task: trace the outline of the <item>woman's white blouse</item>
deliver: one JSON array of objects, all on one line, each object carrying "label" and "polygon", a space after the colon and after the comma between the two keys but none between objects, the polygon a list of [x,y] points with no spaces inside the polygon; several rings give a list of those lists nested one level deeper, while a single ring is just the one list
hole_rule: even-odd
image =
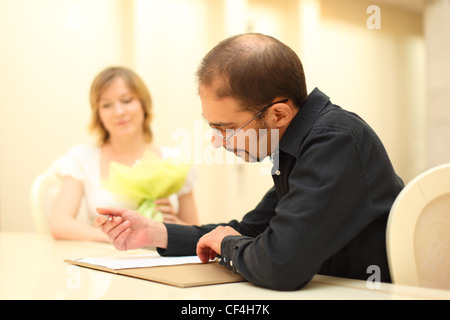
[{"label": "woman's white blouse", "polygon": [[[72,147],[69,152],[58,160],[58,174],[62,177],[69,176],[83,183],[84,189],[84,195],[88,211],[90,222],[97,216],[96,207],[122,207],[134,210],[138,208],[138,203],[134,202],[125,202],[117,197],[109,191],[102,188],[101,182],[100,161],[101,149],[96,146],[87,144],[83,144]],[[194,172],[191,168],[187,176],[185,184],[177,194],[173,195],[169,198],[176,212],[178,212],[178,196],[191,192],[196,180]],[[163,158],[168,158],[174,154],[174,150],[163,146],[160,150]]]}]

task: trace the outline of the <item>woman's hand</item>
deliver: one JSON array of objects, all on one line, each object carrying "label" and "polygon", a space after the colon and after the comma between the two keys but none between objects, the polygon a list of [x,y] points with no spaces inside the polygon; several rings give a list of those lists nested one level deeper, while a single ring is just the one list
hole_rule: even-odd
[{"label": "woman's hand", "polygon": [[163,198],[165,199],[158,199],[154,201],[155,207],[156,205],[156,210],[162,213],[163,215],[163,222],[166,223],[181,224],[185,224],[185,222],[179,218],[178,214],[175,210],[173,206],[168,198]]}]

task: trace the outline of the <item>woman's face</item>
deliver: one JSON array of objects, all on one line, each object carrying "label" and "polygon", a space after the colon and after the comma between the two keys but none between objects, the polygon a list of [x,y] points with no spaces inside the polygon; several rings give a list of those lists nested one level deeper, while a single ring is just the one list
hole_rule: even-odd
[{"label": "woman's face", "polygon": [[120,77],[116,77],[103,91],[100,96],[99,103],[99,116],[100,120],[112,139],[116,137],[121,138],[127,136],[134,137],[134,136],[143,134],[144,112],[142,105],[139,99],[129,88],[125,81]]}]

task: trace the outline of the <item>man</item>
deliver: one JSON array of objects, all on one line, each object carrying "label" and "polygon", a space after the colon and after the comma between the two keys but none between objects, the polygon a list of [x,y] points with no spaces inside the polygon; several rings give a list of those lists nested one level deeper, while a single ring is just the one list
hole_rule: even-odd
[{"label": "man", "polygon": [[[254,210],[248,213],[241,222],[235,221],[220,225],[184,226],[159,223],[143,218],[134,212],[121,209],[97,209],[101,216],[96,220],[119,251],[155,245],[161,255],[191,255],[197,253],[204,263],[220,255],[222,264],[240,274],[249,281],[258,285],[279,290],[293,290],[302,287],[317,273],[359,279],[368,279],[368,266],[378,266],[381,281],[389,282],[390,278],[385,245],[385,232],[388,214],[393,202],[403,186],[401,179],[396,175],[382,143],[370,127],[357,116],[331,103],[328,97],[317,88],[308,95],[302,65],[296,54],[288,47],[274,38],[258,34],[247,34],[230,38],[218,44],[204,59],[198,71],[199,91],[204,119],[214,128],[213,146],[222,146],[248,161],[258,161],[270,155],[275,161],[273,172],[274,184]],[[107,222],[106,215],[114,218]],[[246,135],[253,130],[256,134]]]}]

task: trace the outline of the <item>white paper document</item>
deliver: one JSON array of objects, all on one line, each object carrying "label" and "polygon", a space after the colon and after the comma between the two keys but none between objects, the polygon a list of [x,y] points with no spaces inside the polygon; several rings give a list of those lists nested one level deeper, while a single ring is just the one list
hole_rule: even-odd
[{"label": "white paper document", "polygon": [[86,258],[78,259],[77,261],[86,263],[106,267],[112,269],[117,269],[140,268],[148,267],[165,266],[196,263],[202,263],[198,256],[169,257],[162,257],[155,253],[152,254],[130,255],[121,256],[105,257]]}]

